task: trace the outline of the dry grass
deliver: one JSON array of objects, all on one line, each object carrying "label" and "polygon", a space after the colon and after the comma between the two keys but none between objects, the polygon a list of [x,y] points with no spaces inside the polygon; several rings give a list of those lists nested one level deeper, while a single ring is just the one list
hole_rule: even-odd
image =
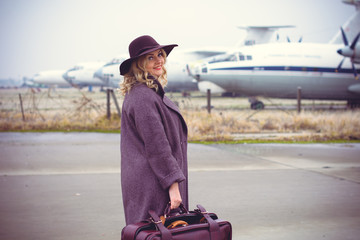
[{"label": "dry grass", "polygon": [[[224,98],[216,97],[211,100],[214,107],[209,115],[204,108],[207,99],[199,94],[189,98],[182,97],[178,94],[169,94],[173,101],[178,103],[188,125],[190,141],[218,141],[244,139],[278,139],[294,141],[302,141],[347,140],[360,139],[360,110],[326,110],[316,111],[306,110],[299,114],[294,110],[281,110],[277,109],[257,111],[249,110],[247,99],[243,98]],[[16,90],[0,90],[0,131],[120,131],[120,120],[116,113],[116,109],[113,103],[111,108],[112,116],[109,121],[106,117],[106,94],[98,91],[91,93],[74,89],[59,89],[55,92],[40,91],[40,92],[23,89]],[[271,100],[271,103],[266,102],[267,105],[285,106],[294,105],[294,100]],[[23,120],[20,108],[19,93],[22,93],[25,121]],[[118,93],[118,101],[121,107],[122,99]],[[314,104],[311,102],[305,103],[309,105]]]},{"label": "dry grass", "polygon": [[[184,116],[189,126],[189,135],[194,141],[209,140],[221,141],[228,140],[233,140],[239,138],[246,139],[247,134],[249,138],[262,138],[271,136],[276,139],[306,141],[315,140],[319,141],[324,140],[349,140],[360,139],[360,111],[323,111],[311,112],[307,111],[300,114],[294,113],[287,113],[283,111],[276,110],[270,111],[260,111],[255,114],[252,110],[245,110],[243,111],[229,111],[223,112],[213,111],[211,115],[205,112],[189,111],[184,111]],[[273,133],[301,133],[299,134],[291,134],[285,135],[281,134],[277,135]]]},{"label": "dry grass", "polygon": [[94,114],[89,115],[82,117],[77,116],[69,118],[69,117],[64,118],[60,115],[45,115],[43,120],[42,118],[32,114],[25,114],[26,121],[23,121],[21,113],[10,115],[7,113],[0,113],[0,131],[116,131],[120,129],[120,121],[118,116],[113,114],[110,121],[104,116],[94,116]]},{"label": "dry grass", "polygon": [[0,119],[0,131],[118,131],[120,128],[120,120],[116,113],[116,109],[112,106],[111,110],[112,114],[109,121],[106,116],[106,93],[88,93],[72,89],[59,89],[55,92],[46,92],[48,91],[37,92],[20,89],[23,101],[24,114],[25,122],[22,117],[19,95],[15,90],[2,90],[0,106],[1,106]]}]

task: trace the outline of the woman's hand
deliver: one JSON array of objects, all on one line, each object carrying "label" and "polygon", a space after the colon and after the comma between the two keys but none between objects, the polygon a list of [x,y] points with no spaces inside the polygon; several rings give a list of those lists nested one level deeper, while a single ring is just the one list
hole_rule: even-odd
[{"label": "woman's hand", "polygon": [[179,185],[178,182],[174,182],[170,187],[169,190],[169,194],[171,207],[169,208],[174,209],[175,209],[179,207],[182,202],[182,200],[179,189]]}]

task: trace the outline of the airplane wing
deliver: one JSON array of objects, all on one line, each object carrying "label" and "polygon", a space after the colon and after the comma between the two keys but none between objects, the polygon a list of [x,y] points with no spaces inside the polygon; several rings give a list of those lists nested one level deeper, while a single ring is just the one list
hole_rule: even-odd
[{"label": "airplane wing", "polygon": [[217,55],[226,53],[226,51],[192,51],[191,54],[192,55],[197,59],[201,59],[206,58]]},{"label": "airplane wing", "polygon": [[177,51],[173,53],[171,53],[171,58],[170,56],[169,61],[172,61],[186,63],[190,62],[195,61],[213,56],[226,53],[230,49],[227,47],[203,47],[205,48],[186,49],[182,49]]}]

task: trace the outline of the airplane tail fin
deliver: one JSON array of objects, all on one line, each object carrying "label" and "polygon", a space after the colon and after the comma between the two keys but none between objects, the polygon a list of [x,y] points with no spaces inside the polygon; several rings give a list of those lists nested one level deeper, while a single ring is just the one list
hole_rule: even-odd
[{"label": "airplane tail fin", "polygon": [[[356,0],[343,0],[343,2],[348,4],[355,5],[356,11],[345,23],[341,26],[345,33],[349,41],[352,41],[357,35],[360,31],[360,1]],[[329,42],[331,44],[342,44],[343,42],[342,33],[339,26],[339,30],[337,33]]]}]

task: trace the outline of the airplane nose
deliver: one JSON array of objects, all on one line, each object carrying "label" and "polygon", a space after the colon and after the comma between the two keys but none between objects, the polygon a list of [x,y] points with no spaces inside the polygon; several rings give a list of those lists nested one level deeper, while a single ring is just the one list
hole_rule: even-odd
[{"label": "airplane nose", "polygon": [[71,84],[72,84],[72,81],[69,75],[68,76],[68,72],[69,71],[65,72],[62,76],[65,80]]},{"label": "airplane nose", "polygon": [[74,72],[69,70],[69,71],[66,72],[62,75],[65,80],[71,85],[75,85],[78,84],[78,80],[77,82],[75,75],[74,77]]},{"label": "airplane nose", "polygon": [[104,81],[103,71],[101,67],[100,69],[99,69],[94,73],[94,77],[98,78],[103,81]]},{"label": "airplane nose", "polygon": [[196,81],[200,81],[200,65],[198,64],[190,64],[192,65],[187,64],[186,67],[187,72],[189,76],[193,77]]},{"label": "airplane nose", "polygon": [[104,74],[104,70],[105,69],[101,68],[99,69],[95,72],[93,76],[99,79],[103,82],[106,84],[104,85],[109,85],[109,77],[105,76],[106,70]]}]

